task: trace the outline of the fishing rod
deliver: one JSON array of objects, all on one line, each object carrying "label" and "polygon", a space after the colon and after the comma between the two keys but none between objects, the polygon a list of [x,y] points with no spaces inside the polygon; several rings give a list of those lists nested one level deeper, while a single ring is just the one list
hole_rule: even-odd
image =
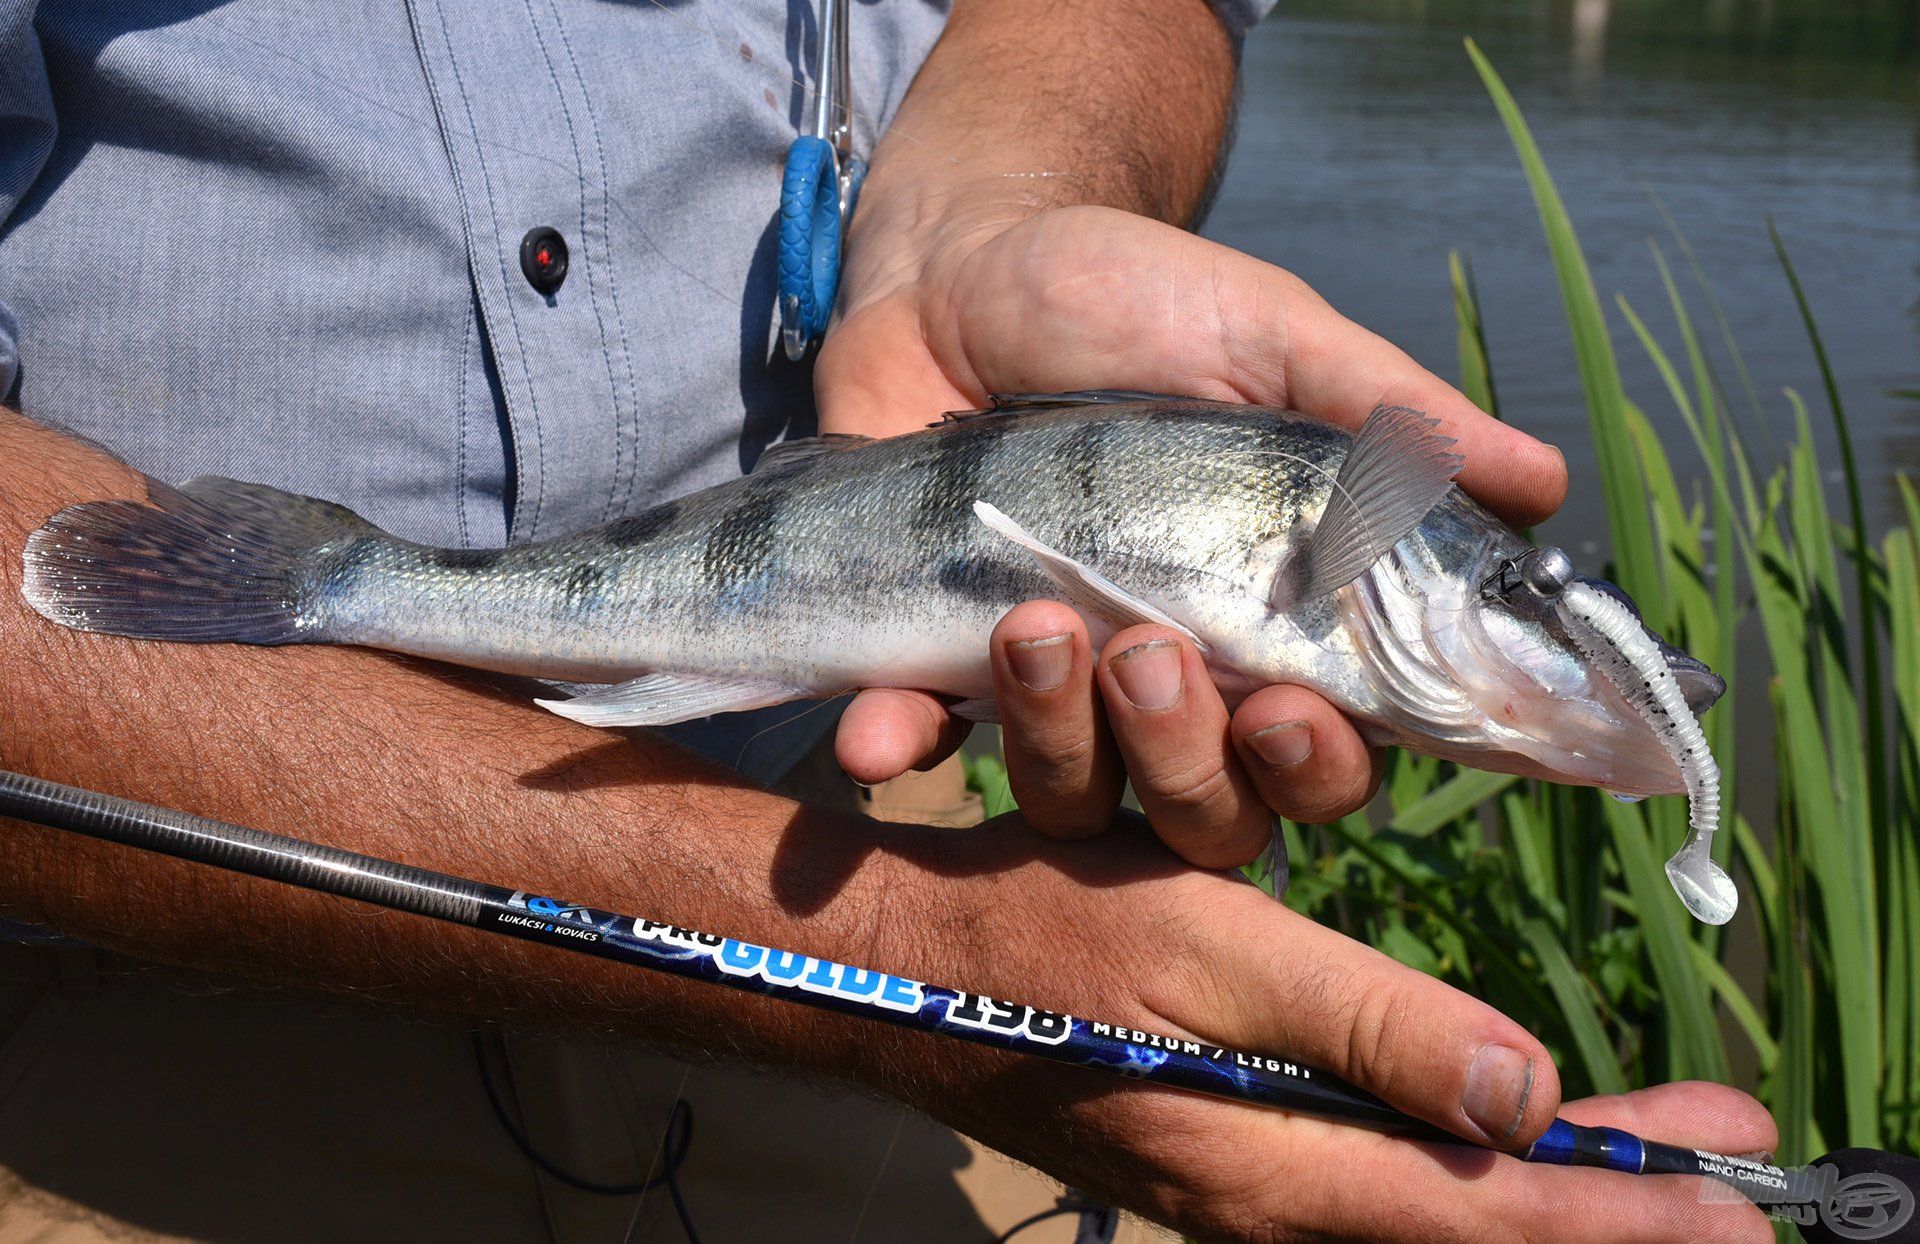
[{"label": "fishing rod", "polygon": [[[639,917],[607,911],[0,770],[0,815],[130,847],[647,969],[1226,1099],[1309,1114],[1412,1139],[1468,1146],[1472,1143],[1407,1114],[1329,1073],[1285,1059],[1099,1022]],[[1518,1157],[1531,1162],[1648,1174],[1700,1175],[1720,1182],[1759,1206],[1796,1219],[1809,1240],[1920,1241],[1913,1203],[1920,1194],[1920,1160],[1876,1150],[1841,1150],[1808,1167],[1789,1168],[1642,1139],[1622,1130],[1556,1121]]]}]

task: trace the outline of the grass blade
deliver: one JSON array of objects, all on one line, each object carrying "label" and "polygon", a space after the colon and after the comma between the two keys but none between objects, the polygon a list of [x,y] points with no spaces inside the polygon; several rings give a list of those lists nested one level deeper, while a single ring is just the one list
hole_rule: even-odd
[{"label": "grass blade", "polygon": [[1449,265],[1458,329],[1458,350],[1460,362],[1460,390],[1480,408],[1497,419],[1500,415],[1477,293],[1469,261],[1456,251],[1449,251]]},{"label": "grass blade", "polygon": [[[1721,342],[1734,366],[1755,425],[1761,433],[1762,446],[1771,461],[1777,457],[1777,450],[1744,354],[1737,342],[1728,319],[1689,239],[1669,211],[1663,199],[1657,194],[1651,194],[1652,201],[1686,260],[1690,270],[1708,305],[1709,311],[1718,329]],[[1677,300],[1678,295],[1668,275],[1669,294]],[[1660,265],[1665,274],[1665,264],[1663,259]]]},{"label": "grass blade", "polygon": [[1802,317],[1825,388],[1840,449],[1847,488],[1849,515],[1852,522],[1858,594],[1863,615],[1860,633],[1867,692],[1864,697],[1866,713],[1868,800],[1874,825],[1886,825],[1884,790],[1886,774],[1886,749],[1884,715],[1875,680],[1879,673],[1878,628],[1871,577],[1872,556],[1857,462],[1848,421],[1833,370],[1809,302],[1774,221],[1768,217],[1768,231]]},{"label": "grass blade", "polygon": [[1463,768],[1454,776],[1430,791],[1393,817],[1387,828],[1413,836],[1424,836],[1470,812],[1481,804],[1493,799],[1519,780],[1515,775],[1494,773]]},{"label": "grass blade", "polygon": [[1651,521],[1646,508],[1644,487],[1624,419],[1625,396],[1606,321],[1573,225],[1535,142],[1510,92],[1476,44],[1468,39],[1466,49],[1491,96],[1526,172],[1547,238],[1573,338],[1576,359],[1585,395],[1612,537],[1619,584],[1653,616],[1666,616],[1665,593],[1655,555]]},{"label": "grass blade", "polygon": [[1629,1087],[1619,1065],[1619,1059],[1599,1017],[1592,988],[1579,973],[1549,925],[1542,919],[1532,918],[1522,922],[1521,933],[1539,961],[1542,973],[1558,1005],[1595,1092],[1606,1094],[1624,1093]]},{"label": "grass blade", "polygon": [[[1884,915],[1886,935],[1885,1051],[1888,1059],[1883,1097],[1889,1103],[1913,1102],[1920,1093],[1920,833],[1920,730],[1920,500],[1903,477],[1899,485],[1909,518],[1909,527],[1889,533],[1884,548],[1886,566],[1898,754],[1892,807],[1896,820],[1890,843],[1892,853],[1885,862],[1890,900]],[[1906,1118],[1888,1120],[1893,1137],[1904,1136],[1908,1149],[1920,1142],[1920,1119],[1909,1112]]]},{"label": "grass blade", "polygon": [[1777,1065],[1779,1054],[1778,1043],[1768,1031],[1766,1022],[1751,999],[1729,972],[1703,944],[1695,943],[1693,947],[1694,967],[1708,983],[1714,995],[1727,1010],[1753,1047],[1763,1075],[1768,1073]]},{"label": "grass blade", "polygon": [[1726,1053],[1712,1011],[1708,991],[1693,965],[1693,952],[1684,909],[1674,895],[1637,807],[1603,799],[1603,810],[1628,888],[1639,914],[1641,928],[1665,1010],[1668,1063],[1662,1073],[1669,1078],[1726,1079],[1729,1073]]},{"label": "grass blade", "polygon": [[[1877,1146],[1880,1043],[1878,953],[1872,937],[1873,891],[1859,889],[1853,842],[1835,788],[1835,769],[1814,695],[1816,680],[1811,659],[1811,593],[1775,519],[1769,518],[1759,533],[1751,573],[1763,629],[1776,672],[1772,686],[1779,729],[1781,783],[1790,800],[1782,806],[1782,840],[1796,844],[1794,854],[1781,858],[1781,886],[1796,899],[1787,915],[1795,924],[1790,941],[1775,946],[1775,955],[1809,953],[1801,943],[1806,912],[1804,877],[1809,874],[1819,894],[1832,968],[1826,975],[1838,1031],[1839,1098],[1847,1143]],[[1775,957],[1775,969],[1791,977],[1796,965]],[[1818,473],[1803,457],[1799,465],[1800,474]],[[1783,1011],[1783,1022],[1801,1022]],[[1815,1001],[1810,996],[1807,1023]],[[1790,1065],[1782,1074],[1798,1074]]]}]

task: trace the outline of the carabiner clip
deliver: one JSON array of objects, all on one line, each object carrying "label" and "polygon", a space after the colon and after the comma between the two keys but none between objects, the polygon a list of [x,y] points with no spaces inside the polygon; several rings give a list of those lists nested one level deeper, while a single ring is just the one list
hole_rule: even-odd
[{"label": "carabiner clip", "polygon": [[782,188],[779,251],[779,296],[784,354],[796,362],[827,328],[837,291],[844,237],[866,169],[865,163],[853,156],[851,141],[851,86],[848,56],[848,0],[821,0],[820,59],[812,132],[794,140],[787,157]]}]

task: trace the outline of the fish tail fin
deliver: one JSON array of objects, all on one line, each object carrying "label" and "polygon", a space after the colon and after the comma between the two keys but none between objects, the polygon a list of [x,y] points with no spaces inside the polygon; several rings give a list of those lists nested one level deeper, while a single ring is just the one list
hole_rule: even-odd
[{"label": "fish tail fin", "polygon": [[58,512],[27,539],[22,594],[39,614],[73,629],[176,642],[233,642],[266,645],[326,641],[324,617],[305,585],[329,548],[383,532],[344,507],[262,486],[216,477],[201,477],[177,489],[149,480],[147,504],[126,500],[82,503]]}]

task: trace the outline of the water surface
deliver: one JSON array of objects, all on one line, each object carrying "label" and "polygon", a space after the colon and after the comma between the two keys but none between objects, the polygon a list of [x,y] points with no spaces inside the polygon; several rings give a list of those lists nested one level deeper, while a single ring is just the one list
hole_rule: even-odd
[{"label": "water surface", "polygon": [[[1450,0],[1360,5],[1294,0],[1248,38],[1238,145],[1206,234],[1294,270],[1348,315],[1381,332],[1449,380],[1459,375],[1446,252],[1456,247],[1471,260],[1480,291],[1499,398],[1506,416],[1565,449],[1574,475],[1574,495],[1543,534],[1596,560],[1605,541],[1584,407],[1549,257],[1519,165],[1461,42],[1473,35],[1514,91],[1565,197],[1612,321],[1630,392],[1661,430],[1683,476],[1697,469],[1682,423],[1612,300],[1623,292],[1676,353],[1679,347],[1647,242],[1659,236],[1684,278],[1685,268],[1652,201],[1657,194],[1692,241],[1728,315],[1777,441],[1792,432],[1782,386],[1799,388],[1822,422],[1827,465],[1834,466],[1815,364],[1765,230],[1771,212],[1788,242],[1826,336],[1870,481],[1870,520],[1878,527],[1894,518],[1893,469],[1920,473],[1920,404],[1887,396],[1889,388],[1920,388],[1920,102],[1914,49],[1920,10],[1905,0],[1820,3]],[[1724,357],[1722,369],[1743,414],[1746,397]]]}]

